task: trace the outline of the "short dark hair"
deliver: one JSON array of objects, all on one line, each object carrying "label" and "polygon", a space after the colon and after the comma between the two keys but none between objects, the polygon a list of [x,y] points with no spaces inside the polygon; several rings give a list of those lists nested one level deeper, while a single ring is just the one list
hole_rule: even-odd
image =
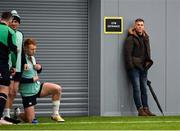
[{"label": "short dark hair", "polygon": [[16,16],[13,16],[13,20],[19,21],[18,22],[20,25],[20,18]]},{"label": "short dark hair", "polygon": [[143,22],[145,21],[141,18],[138,18],[134,21],[137,22]]},{"label": "short dark hair", "polygon": [[1,19],[3,20],[7,20],[7,21],[11,19],[12,17],[12,16],[11,12],[2,12]]}]

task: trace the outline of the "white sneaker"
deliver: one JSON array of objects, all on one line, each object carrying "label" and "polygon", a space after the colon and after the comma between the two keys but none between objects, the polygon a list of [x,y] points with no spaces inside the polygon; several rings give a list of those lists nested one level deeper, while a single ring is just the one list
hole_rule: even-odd
[{"label": "white sneaker", "polygon": [[52,114],[51,119],[58,122],[64,122],[65,120],[59,115],[53,115]]},{"label": "white sneaker", "polygon": [[12,123],[7,121],[1,118],[0,121],[0,125],[10,125],[14,123]]}]

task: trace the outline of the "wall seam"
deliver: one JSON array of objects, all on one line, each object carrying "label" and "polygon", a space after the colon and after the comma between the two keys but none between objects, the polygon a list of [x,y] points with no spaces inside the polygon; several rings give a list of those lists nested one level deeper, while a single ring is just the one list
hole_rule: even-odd
[{"label": "wall seam", "polygon": [[165,0],[165,112],[167,112],[167,63],[168,65],[167,60],[167,56],[168,52],[167,47],[167,19],[168,21],[167,16],[167,0]]}]

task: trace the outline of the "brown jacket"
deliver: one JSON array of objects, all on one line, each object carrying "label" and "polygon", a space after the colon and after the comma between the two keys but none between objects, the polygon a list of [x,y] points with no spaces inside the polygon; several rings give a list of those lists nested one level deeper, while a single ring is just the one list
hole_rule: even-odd
[{"label": "brown jacket", "polygon": [[129,70],[134,68],[138,68],[144,71],[146,62],[152,62],[150,52],[149,37],[145,31],[144,31],[142,36],[143,38],[143,42],[142,40],[137,34],[135,30],[136,29],[130,28],[128,32],[128,36],[126,40],[124,48],[125,60],[126,68]]}]

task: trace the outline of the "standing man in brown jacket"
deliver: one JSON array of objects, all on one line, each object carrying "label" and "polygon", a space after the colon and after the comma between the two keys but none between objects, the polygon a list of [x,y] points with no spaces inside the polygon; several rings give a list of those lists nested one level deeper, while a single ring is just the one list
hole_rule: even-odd
[{"label": "standing man in brown jacket", "polygon": [[148,105],[147,88],[146,90],[147,84],[147,72],[148,68],[152,65],[153,61],[151,59],[150,52],[149,37],[145,31],[144,26],[144,20],[140,18],[139,18],[135,20],[134,27],[129,29],[128,36],[126,40],[124,51],[125,55],[125,61],[128,74],[129,77],[132,84],[133,90],[133,96],[136,107],[138,111],[138,115],[141,116],[155,116],[149,109]]}]

